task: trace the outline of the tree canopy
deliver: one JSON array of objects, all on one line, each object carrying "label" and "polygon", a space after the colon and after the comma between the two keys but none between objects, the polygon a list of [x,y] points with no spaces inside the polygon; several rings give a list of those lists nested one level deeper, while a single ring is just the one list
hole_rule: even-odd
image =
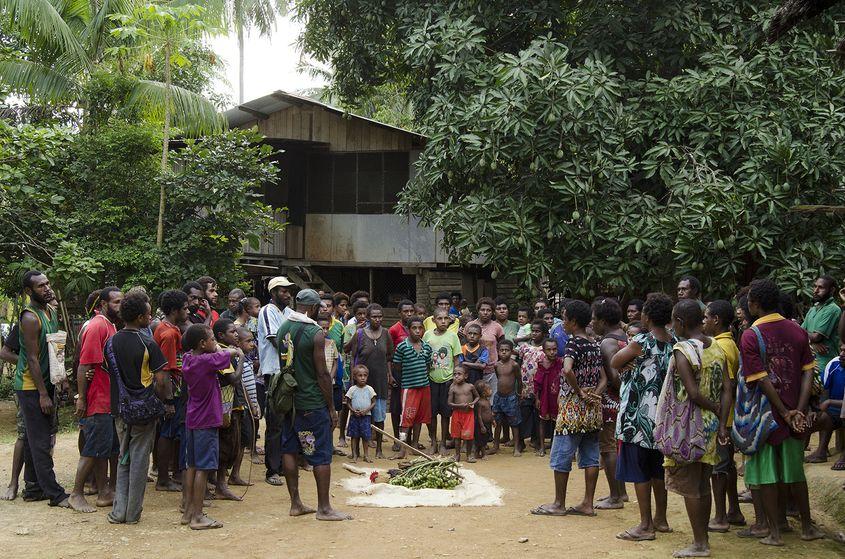
[{"label": "tree canopy", "polygon": [[462,262],[480,255],[500,277],[513,276],[530,290],[546,280],[554,290],[586,296],[600,292],[631,294],[672,286],[681,273],[699,275],[712,295],[728,295],[757,275],[774,275],[789,291],[802,292],[818,272],[845,272],[842,217],[790,213],[795,204],[831,204],[841,199],[841,178],[845,172],[845,77],[826,52],[835,40],[835,8],[769,45],[765,32],[777,3],[726,0],[617,2],[459,2],[455,1],[297,0],[293,10],[306,23],[301,43],[310,55],[335,67],[333,92],[353,105],[389,84],[400,84],[413,105],[418,127],[430,139],[418,161],[418,173],[402,193],[400,211],[414,213],[445,233],[445,246]]}]

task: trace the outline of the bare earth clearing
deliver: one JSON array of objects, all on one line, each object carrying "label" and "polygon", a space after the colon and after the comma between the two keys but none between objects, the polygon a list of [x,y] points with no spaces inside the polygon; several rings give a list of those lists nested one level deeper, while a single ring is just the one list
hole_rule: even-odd
[{"label": "bare earth clearing", "polygon": [[[553,557],[671,557],[671,551],[689,543],[690,530],[680,497],[670,494],[669,521],[676,531],[651,542],[633,543],[616,540],[614,535],[639,521],[636,504],[630,502],[623,511],[599,512],[598,518],[538,517],[528,514],[529,508],[552,499],[552,478],[547,459],[528,453],[518,459],[504,453],[469,466],[479,474],[488,477],[505,489],[504,507],[476,508],[424,508],[404,509],[358,508],[345,505],[349,494],[338,485],[332,490],[335,505],[355,516],[351,522],[329,523],[316,521],[313,517],[293,518],[287,516],[288,498],[286,488],[269,486],[263,482],[263,466],[252,467],[253,485],[242,503],[216,501],[208,513],[226,524],[220,531],[194,532],[179,525],[178,494],[157,492],[149,484],[141,523],[134,526],[114,526],[107,523],[105,509],[89,515],[50,508],[44,503],[25,503],[19,499],[11,503],[0,503],[0,547],[5,557],[95,557],[144,558],[199,557],[206,559],[243,557],[339,558],[344,557],[390,558],[397,557]],[[843,557],[845,548],[828,540],[804,544],[795,533],[785,535],[787,548],[767,548],[752,540],[742,540],[730,533],[711,535],[712,556],[745,559],[780,557],[817,559]],[[5,490],[13,446],[14,405],[0,401],[0,481]],[[70,488],[78,454],[74,432],[60,434],[55,456],[59,481]],[[304,472],[301,485],[304,502],[316,506],[315,486],[311,475]],[[575,504],[583,492],[583,475],[576,470],[571,483],[569,504]],[[336,459],[333,468],[334,482],[351,474],[341,467],[342,459]],[[599,482],[598,497],[607,493],[603,473]],[[395,462],[377,461],[376,467],[388,468]],[[747,518],[753,513],[750,505],[742,505]],[[242,471],[249,473],[248,459]]]}]

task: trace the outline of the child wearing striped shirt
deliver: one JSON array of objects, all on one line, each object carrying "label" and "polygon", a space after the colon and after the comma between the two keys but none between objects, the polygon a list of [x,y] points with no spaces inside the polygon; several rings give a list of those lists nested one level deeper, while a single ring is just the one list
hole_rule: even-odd
[{"label": "child wearing striped shirt", "polygon": [[[407,324],[409,336],[397,346],[393,355],[393,377],[401,379],[402,413],[400,427],[400,439],[412,446],[418,445],[422,424],[431,424],[431,394],[429,380],[429,370],[432,360],[432,347],[421,339],[425,331],[423,321],[418,317],[412,317]],[[406,449],[403,445],[397,458],[404,459],[406,455]]]}]

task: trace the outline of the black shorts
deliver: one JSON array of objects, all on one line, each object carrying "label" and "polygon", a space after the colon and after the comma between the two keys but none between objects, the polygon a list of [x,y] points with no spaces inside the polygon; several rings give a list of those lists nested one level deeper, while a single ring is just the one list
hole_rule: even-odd
[{"label": "black shorts", "polygon": [[435,421],[438,414],[445,418],[451,417],[452,410],[448,403],[448,397],[452,382],[451,380],[442,383],[438,383],[433,381],[430,383],[431,395],[432,417],[432,421]]},{"label": "black shorts", "polygon": [[333,402],[335,411],[340,412],[343,408],[343,398],[344,396],[343,387],[336,384],[333,387]]},{"label": "black shorts", "polygon": [[107,413],[101,413],[92,415],[81,420],[82,428],[85,439],[80,455],[84,457],[103,459],[119,455],[119,441],[116,432],[113,417]]}]

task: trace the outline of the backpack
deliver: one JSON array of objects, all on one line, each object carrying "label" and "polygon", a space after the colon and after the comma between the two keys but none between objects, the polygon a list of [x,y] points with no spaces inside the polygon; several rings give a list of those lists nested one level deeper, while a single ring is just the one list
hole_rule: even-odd
[{"label": "backpack", "polygon": [[295,411],[295,397],[298,385],[295,378],[294,359],[293,359],[295,348],[298,343],[301,336],[305,329],[303,325],[296,334],[289,348],[288,354],[285,359],[285,364],[281,369],[279,373],[273,376],[268,387],[266,396],[268,408],[278,417],[290,414]]},{"label": "backpack", "polygon": [[[119,365],[116,358],[113,345],[113,337],[106,342],[104,354],[112,383],[117,383],[118,393],[117,409],[112,410],[128,425],[144,425],[154,422],[165,413],[164,403],[156,395],[153,383],[146,387],[139,389],[127,387],[123,381]],[[137,334],[140,342],[145,345],[141,335]]]}]

